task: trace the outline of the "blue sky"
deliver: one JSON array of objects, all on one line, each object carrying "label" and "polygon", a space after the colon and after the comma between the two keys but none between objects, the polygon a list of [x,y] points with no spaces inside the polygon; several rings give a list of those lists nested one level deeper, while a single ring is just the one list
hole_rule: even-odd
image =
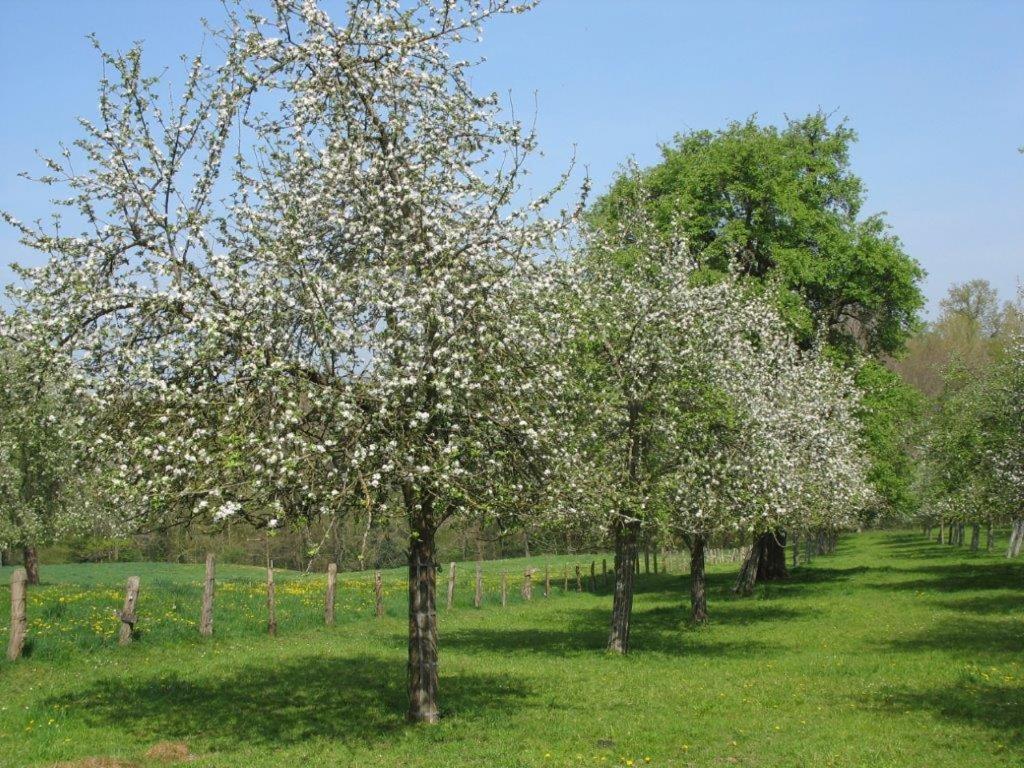
[{"label": "blue sky", "polygon": [[[533,165],[537,186],[554,179],[574,151],[601,191],[618,166],[630,154],[644,164],[657,161],[659,144],[688,129],[714,128],[755,113],[770,123],[821,108],[847,118],[860,135],[852,163],[869,188],[866,212],[886,211],[894,230],[929,273],[925,287],[932,308],[951,282],[986,277],[1008,298],[1024,275],[1024,156],[1017,151],[1024,141],[1024,2],[894,2],[690,2],[686,0],[545,0],[535,12],[495,23],[477,50],[488,59],[473,77],[480,89],[510,92],[519,114],[536,113],[544,156]],[[0,101],[6,108],[0,127],[0,206],[26,220],[49,215],[46,193],[16,176],[22,170],[39,171],[35,153],[77,136],[75,117],[94,115],[99,61],[84,35],[94,31],[107,47],[126,47],[132,40],[144,40],[151,68],[175,63],[179,53],[196,51],[203,40],[199,17],[215,20],[223,14],[218,0],[0,0],[5,22],[0,31]],[[9,261],[32,261],[7,228],[0,231],[0,283],[10,282]]]}]

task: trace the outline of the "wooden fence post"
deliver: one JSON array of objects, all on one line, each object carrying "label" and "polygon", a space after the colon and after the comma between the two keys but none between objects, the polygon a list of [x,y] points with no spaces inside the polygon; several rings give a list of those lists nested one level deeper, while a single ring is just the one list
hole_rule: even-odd
[{"label": "wooden fence post", "polygon": [[569,588],[569,570],[567,565],[564,565],[563,570],[563,575],[564,579],[563,590],[564,592],[568,592]]},{"label": "wooden fence post", "polygon": [[506,607],[507,603],[507,573],[503,571],[501,574],[501,603],[502,607]]},{"label": "wooden fence post", "polygon": [[524,600],[528,601],[532,600],[532,577],[533,573],[531,569],[528,568],[524,573],[524,579],[522,589],[522,596]]},{"label": "wooden fence post", "polygon": [[384,615],[384,610],[382,592],[382,575],[380,570],[376,570],[374,574],[375,615],[379,618]]},{"label": "wooden fence post", "polygon": [[12,661],[20,658],[25,642],[27,631],[26,597],[27,573],[24,568],[19,567],[12,572],[11,581],[10,637],[7,652],[7,658]]},{"label": "wooden fence post", "polygon": [[653,569],[655,574],[660,573],[659,569],[658,556],[658,551],[656,547],[652,553],[653,561]]},{"label": "wooden fence post", "polygon": [[550,567],[547,563],[545,566],[544,593],[544,597],[546,598],[550,596]]},{"label": "wooden fence post", "polygon": [[456,572],[456,564],[453,560],[450,565],[447,589],[447,608],[451,609],[453,606]]},{"label": "wooden fence post", "polygon": [[335,618],[335,608],[337,573],[337,567],[336,563],[329,563],[327,573],[327,585],[325,603],[325,624],[329,626],[334,624]]},{"label": "wooden fence post", "polygon": [[215,562],[213,553],[208,553],[206,559],[204,586],[202,602],[202,608],[199,631],[202,636],[211,636],[213,633],[213,610],[215,575]]},{"label": "wooden fence post", "polygon": [[137,620],[136,609],[140,585],[140,577],[131,575],[127,580],[123,608],[117,615],[121,622],[119,633],[119,645],[126,645],[131,643],[134,635],[134,630]]},{"label": "wooden fence post", "polygon": [[270,636],[276,636],[277,630],[275,589],[273,563],[272,559],[268,564],[267,573],[267,598],[268,618],[267,631]]},{"label": "wooden fence post", "polygon": [[581,570],[578,562],[575,566],[576,586],[577,592],[582,592],[583,590],[581,576]]},{"label": "wooden fence post", "polygon": [[475,572],[475,582],[474,605],[476,608],[480,608],[482,604],[483,590],[482,569],[480,561],[477,560]]},{"label": "wooden fence post", "polygon": [[597,589],[596,578],[596,565],[594,561],[592,561],[590,567],[590,591],[596,593]]}]

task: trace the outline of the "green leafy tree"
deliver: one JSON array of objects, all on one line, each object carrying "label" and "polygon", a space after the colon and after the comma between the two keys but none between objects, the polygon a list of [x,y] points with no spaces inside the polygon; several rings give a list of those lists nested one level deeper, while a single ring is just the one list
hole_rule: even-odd
[{"label": "green leafy tree", "polygon": [[[663,149],[663,162],[649,169],[645,180],[656,216],[663,227],[681,227],[702,267],[714,273],[737,272],[760,280],[777,282],[782,288],[781,303],[807,342],[818,331],[824,332],[833,346],[858,347],[872,353],[899,351],[915,327],[923,299],[919,284],[924,270],[907,254],[880,214],[861,216],[865,198],[864,182],[850,169],[849,150],[857,134],[843,122],[831,127],[827,115],[819,112],[798,120],[789,120],[783,128],[760,125],[752,118],[717,131],[702,130],[683,134]],[[629,178],[622,178],[594,208],[597,219],[615,219],[617,199],[628,192]]]},{"label": "green leafy tree", "polygon": [[866,360],[856,373],[856,383],[863,393],[860,418],[868,451],[872,459],[869,479],[876,491],[878,503],[865,512],[869,522],[887,518],[907,519],[915,513],[919,505],[918,495],[914,486],[914,458],[912,450],[926,406],[926,398],[896,373],[876,360]]}]

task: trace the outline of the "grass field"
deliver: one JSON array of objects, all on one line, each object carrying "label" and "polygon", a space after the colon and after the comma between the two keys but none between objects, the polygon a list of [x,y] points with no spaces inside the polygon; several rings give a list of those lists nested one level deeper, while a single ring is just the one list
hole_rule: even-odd
[{"label": "grass field", "polygon": [[[641,576],[634,617],[633,654],[623,659],[603,654],[611,596],[561,592],[561,560],[553,559],[556,586],[552,597],[523,604],[517,592],[526,560],[487,564],[485,608],[473,609],[470,568],[463,568],[457,607],[440,613],[443,724],[432,728],[404,724],[405,595],[399,571],[385,574],[387,616],[374,620],[369,575],[340,575],[337,626],[321,627],[323,577],[280,573],[279,638],[265,637],[262,570],[224,567],[218,573],[216,636],[206,642],[196,636],[201,567],[156,564],[51,566],[30,598],[31,655],[16,664],[0,663],[0,765],[20,768],[104,756],[143,766],[164,764],[143,757],[157,741],[183,741],[197,757],[189,766],[243,767],[324,765],[423,766],[901,766],[1019,766],[1024,764],[1024,563],[927,542],[917,533],[871,533],[844,537],[836,554],[798,568],[786,582],[761,587],[751,599],[734,599],[727,593],[735,565],[711,569],[709,626],[694,629],[686,624],[687,578],[675,574]],[[124,577],[141,575],[140,640],[128,649],[116,647],[111,612],[119,604]],[[498,605],[498,573],[511,573],[509,607]]]}]

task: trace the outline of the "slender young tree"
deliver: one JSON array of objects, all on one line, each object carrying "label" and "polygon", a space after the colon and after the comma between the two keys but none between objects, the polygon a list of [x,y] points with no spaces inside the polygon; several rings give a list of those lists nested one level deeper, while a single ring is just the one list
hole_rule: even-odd
[{"label": "slender young tree", "polygon": [[142,73],[141,50],[103,57],[111,76],[101,82],[99,120],[84,120],[79,158],[69,151],[51,161],[46,183],[70,187],[69,206],[82,226],[77,234],[18,224],[25,243],[52,256],[46,267],[22,271],[29,287],[18,294],[25,323],[44,347],[57,346],[72,357],[81,391],[136,415],[106,441],[130,457],[121,465],[120,488],[152,513],[212,520],[242,516],[273,528],[296,516],[338,513],[352,497],[402,518],[408,529],[409,606],[408,719],[432,723],[439,720],[435,533],[447,519],[486,512],[514,495],[529,500],[531,477],[541,481],[552,414],[557,368],[547,364],[549,273],[540,262],[565,226],[565,217],[544,218],[551,195],[523,203],[519,182],[536,138],[517,121],[505,118],[495,95],[478,96],[470,85],[471,66],[453,51],[494,15],[519,12],[531,5],[502,0],[351,0],[336,24],[313,2],[274,0],[274,18],[235,13],[219,36],[225,59],[214,67],[196,57],[180,94],[167,100],[165,84]]}]

